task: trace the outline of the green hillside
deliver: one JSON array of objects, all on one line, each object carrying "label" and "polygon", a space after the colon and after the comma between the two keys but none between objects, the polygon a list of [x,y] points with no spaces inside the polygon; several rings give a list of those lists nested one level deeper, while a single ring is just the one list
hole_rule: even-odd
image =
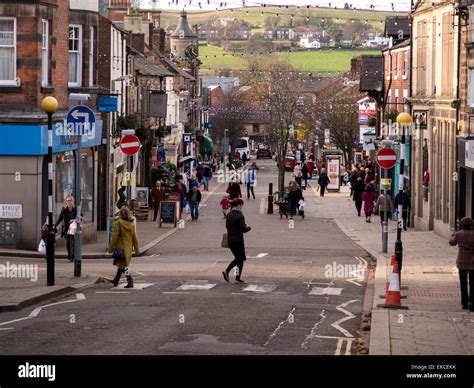
[{"label": "green hillside", "polygon": [[[343,23],[347,20],[358,19],[366,21],[373,26],[382,29],[385,18],[392,15],[400,15],[400,13],[388,12],[381,12],[362,10],[353,10],[322,8],[315,9],[315,8],[308,9],[301,7],[292,6],[287,9],[276,7],[256,7],[238,8],[219,11],[188,11],[188,18],[191,24],[201,24],[207,21],[211,21],[217,18],[235,18],[244,20],[254,27],[263,27],[265,19],[269,17],[280,17],[282,25],[289,25],[293,14],[293,20],[305,21],[309,17],[308,24],[314,24],[324,18],[332,18],[335,22]],[[161,18],[162,27],[171,24],[175,24],[178,22],[180,13],[176,11],[162,11]]]},{"label": "green hillside", "polygon": [[[289,52],[282,52],[272,54],[286,59],[293,65],[296,71],[312,72],[314,76],[329,76],[350,70],[351,59],[355,56],[380,53],[380,50],[347,50],[331,49],[329,50]],[[205,73],[213,73],[222,69],[241,70],[246,69],[246,59],[250,54],[239,55],[228,52],[218,47],[201,44],[199,48],[199,56],[202,62],[201,70]],[[266,56],[271,54],[264,54]]]}]

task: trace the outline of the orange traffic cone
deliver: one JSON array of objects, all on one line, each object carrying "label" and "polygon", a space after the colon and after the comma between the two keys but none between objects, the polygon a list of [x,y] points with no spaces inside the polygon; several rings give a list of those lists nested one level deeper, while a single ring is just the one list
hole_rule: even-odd
[{"label": "orange traffic cone", "polygon": [[408,307],[401,305],[400,284],[399,271],[397,262],[394,262],[393,270],[389,278],[389,285],[388,292],[385,304],[376,306],[378,307],[397,309],[408,309]]},{"label": "orange traffic cone", "polygon": [[390,268],[388,278],[387,276],[386,290],[384,295],[379,295],[379,298],[386,299],[388,295],[388,293],[390,282],[390,277],[393,272],[394,264],[396,263],[396,259],[395,255],[392,255],[391,258]]}]

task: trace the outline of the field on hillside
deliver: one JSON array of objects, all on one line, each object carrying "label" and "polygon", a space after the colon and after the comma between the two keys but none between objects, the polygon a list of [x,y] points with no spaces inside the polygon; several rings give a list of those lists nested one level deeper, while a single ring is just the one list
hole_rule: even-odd
[{"label": "field on hillside", "polygon": [[[354,56],[365,55],[363,54],[374,55],[381,52],[377,50],[346,50],[332,49],[330,50],[304,51],[296,52],[281,52],[272,54],[288,60],[294,66],[295,70],[312,72],[314,76],[328,76],[343,72],[349,71],[351,60]],[[234,70],[246,69],[246,57],[245,52],[243,57],[238,54],[234,56],[230,53],[218,47],[202,44],[199,48],[199,57],[203,63],[201,67],[202,71],[207,73],[226,68]]]},{"label": "field on hillside", "polygon": [[[289,9],[276,7],[256,7],[238,8],[230,10],[210,11],[188,11],[188,18],[191,24],[201,24],[207,21],[212,21],[218,18],[233,18],[242,19],[246,21],[254,27],[263,27],[266,18],[278,15],[281,17],[282,24],[287,24],[293,14],[295,20],[304,20],[309,16],[311,25],[318,21],[318,19],[331,17],[336,22],[344,23],[345,20],[358,19],[365,21],[377,28],[383,29],[383,23],[386,17],[392,15],[400,15],[400,13],[380,12],[361,10],[330,9],[326,8],[317,9],[313,8],[309,9],[303,8],[298,9],[295,5],[288,8]],[[161,14],[161,25],[176,24],[179,19],[179,12],[163,10]]]}]

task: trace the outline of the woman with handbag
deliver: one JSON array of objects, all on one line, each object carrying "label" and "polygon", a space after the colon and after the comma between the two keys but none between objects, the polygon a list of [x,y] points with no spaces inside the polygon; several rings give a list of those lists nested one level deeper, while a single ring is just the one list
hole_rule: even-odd
[{"label": "woman with handbag", "polygon": [[127,279],[127,284],[124,288],[133,288],[133,279],[130,273],[129,268],[132,256],[132,249],[135,249],[135,254],[139,255],[139,244],[135,229],[132,215],[128,207],[124,206],[120,209],[119,216],[114,225],[112,236],[108,249],[108,253],[113,253],[113,265],[117,266],[117,272],[115,277],[112,282],[116,288],[124,271]]},{"label": "woman with handbag", "polygon": [[66,239],[66,244],[68,255],[68,260],[72,262],[74,259],[74,249],[75,233],[72,232],[71,226],[75,225],[75,221],[77,216],[77,209],[74,203],[74,199],[71,195],[67,195],[65,199],[65,205],[62,209],[59,217],[57,221],[54,226],[54,230],[56,231],[59,224],[63,221],[63,226],[61,232],[61,237]]},{"label": "woman with handbag", "polygon": [[244,262],[246,258],[244,240],[243,234],[251,230],[250,226],[245,223],[245,218],[242,213],[242,209],[244,202],[242,199],[238,198],[231,201],[231,205],[232,209],[226,217],[227,239],[227,244],[234,256],[234,260],[229,265],[223,274],[225,281],[229,283],[229,274],[232,269],[237,266],[238,270],[235,281],[237,283],[245,283],[241,278]]}]

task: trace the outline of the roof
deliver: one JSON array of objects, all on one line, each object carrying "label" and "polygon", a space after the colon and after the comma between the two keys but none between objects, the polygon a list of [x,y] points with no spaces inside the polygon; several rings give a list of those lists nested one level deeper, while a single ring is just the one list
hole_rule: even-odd
[{"label": "roof", "polygon": [[175,74],[171,74],[173,75],[180,75],[192,81],[194,80],[195,82],[195,78],[192,75],[176,66],[171,60],[167,58],[155,47],[154,47],[150,50],[157,56],[158,56],[164,67],[169,71]]},{"label": "roof", "polygon": [[399,35],[401,30],[403,33],[403,39],[411,38],[411,21],[409,15],[405,16],[390,16],[386,18],[384,35],[387,37],[392,37],[396,40],[400,40]]},{"label": "roof", "polygon": [[141,75],[148,76],[173,77],[172,76],[176,75],[174,74],[161,65],[140,57],[135,57],[134,60],[135,70],[139,72]]},{"label": "roof", "polygon": [[187,20],[187,16],[186,12],[183,11],[181,14],[180,20],[176,29],[170,36],[172,37],[185,38],[195,38],[197,37],[192,30],[189,25]]},{"label": "roof", "polygon": [[382,55],[364,55],[360,58],[362,58],[361,74],[360,79],[360,92],[368,92],[373,91],[380,92],[383,90],[384,80],[383,74],[384,70],[384,59]]},{"label": "roof", "polygon": [[388,47],[383,50],[383,52],[391,51],[404,48],[406,47],[410,47],[411,41],[410,39],[405,39],[407,40],[401,41],[402,42],[396,44],[391,47]]}]

